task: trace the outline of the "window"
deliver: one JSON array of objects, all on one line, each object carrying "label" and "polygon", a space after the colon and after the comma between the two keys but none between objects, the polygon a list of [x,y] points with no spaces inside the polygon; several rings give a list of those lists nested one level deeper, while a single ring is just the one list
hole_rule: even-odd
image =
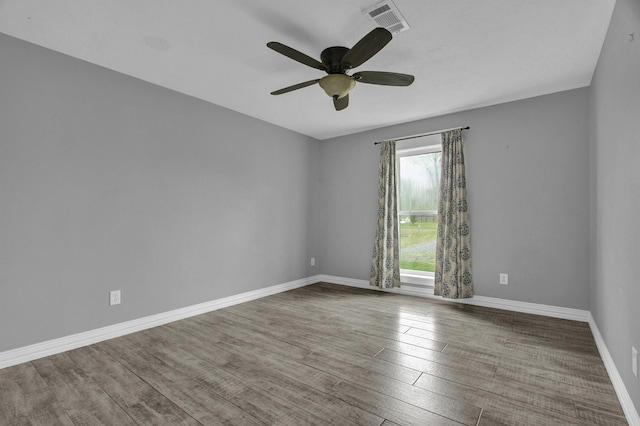
[{"label": "window", "polygon": [[402,281],[417,284],[432,284],[435,267],[435,250],[437,230],[437,219],[438,197],[440,181],[441,153],[440,135],[436,135],[408,141],[410,144],[399,145],[396,154],[399,185],[398,198],[398,205],[400,228],[400,265]]}]

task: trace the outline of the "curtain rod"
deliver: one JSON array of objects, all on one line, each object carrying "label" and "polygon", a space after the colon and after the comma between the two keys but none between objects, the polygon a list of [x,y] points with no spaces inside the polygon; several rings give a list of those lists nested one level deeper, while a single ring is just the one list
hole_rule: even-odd
[{"label": "curtain rod", "polygon": [[401,140],[405,140],[422,137],[438,134],[441,134],[447,131],[456,130],[458,129],[463,130],[467,130],[471,127],[467,126],[465,127],[458,127],[431,132],[413,135],[399,138],[391,139],[384,140],[379,142],[375,142],[374,145],[377,145],[384,142],[388,142],[392,140],[398,141]]}]

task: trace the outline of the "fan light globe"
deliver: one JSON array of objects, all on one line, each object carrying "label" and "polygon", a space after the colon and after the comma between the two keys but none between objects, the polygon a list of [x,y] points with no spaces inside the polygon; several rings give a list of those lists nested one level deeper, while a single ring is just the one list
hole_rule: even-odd
[{"label": "fan light globe", "polygon": [[319,84],[328,96],[339,99],[347,95],[355,86],[355,80],[351,77],[344,74],[330,74],[320,79]]}]

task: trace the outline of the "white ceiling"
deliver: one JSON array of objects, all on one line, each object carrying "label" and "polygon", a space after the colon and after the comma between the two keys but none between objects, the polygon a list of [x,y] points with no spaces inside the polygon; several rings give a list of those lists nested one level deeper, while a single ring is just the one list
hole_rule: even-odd
[{"label": "white ceiling", "polygon": [[394,0],[412,28],[396,35],[384,49],[355,71],[370,70],[413,74],[417,78],[411,87],[393,87],[359,84],[351,92],[349,109],[335,112],[331,99],[316,85],[278,96],[271,96],[270,91],[323,76],[324,72],[307,67],[265,47],[268,41],[278,41],[317,59],[324,48],[337,45],[350,47],[375,26],[361,11],[379,0],[213,0],[0,0],[0,32],[169,88],[318,139],[324,139],[375,128],[589,85],[608,27],[616,0]]}]

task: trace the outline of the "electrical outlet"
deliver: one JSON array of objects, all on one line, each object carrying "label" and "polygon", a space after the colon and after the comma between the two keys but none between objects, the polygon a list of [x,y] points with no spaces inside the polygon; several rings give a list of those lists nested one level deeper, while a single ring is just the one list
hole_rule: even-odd
[{"label": "electrical outlet", "polygon": [[638,377],[638,352],[635,347],[632,347],[632,371],[636,378]]},{"label": "electrical outlet", "polygon": [[508,274],[506,273],[500,273],[499,278],[499,283],[502,285],[508,285]]},{"label": "electrical outlet", "polygon": [[121,291],[119,290],[113,290],[115,291],[110,291],[110,306],[117,305],[121,303]]},{"label": "electrical outlet", "polygon": [[310,266],[315,266],[315,258],[313,257],[311,257],[310,262]]}]

